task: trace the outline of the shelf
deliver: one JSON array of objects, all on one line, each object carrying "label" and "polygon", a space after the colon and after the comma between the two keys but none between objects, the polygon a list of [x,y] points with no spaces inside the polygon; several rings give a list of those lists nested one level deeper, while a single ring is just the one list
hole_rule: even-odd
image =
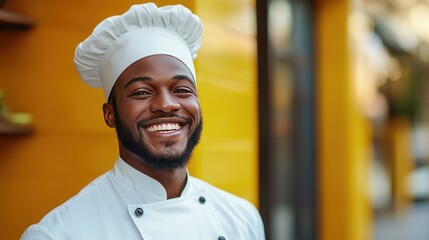
[{"label": "shelf", "polygon": [[22,14],[11,11],[10,10],[0,9],[0,28],[27,28],[31,27],[35,25],[35,21],[31,18]]},{"label": "shelf", "polygon": [[15,124],[7,122],[3,120],[0,120],[0,136],[15,136],[26,135],[31,134],[34,130],[32,126],[31,125],[23,124]]}]

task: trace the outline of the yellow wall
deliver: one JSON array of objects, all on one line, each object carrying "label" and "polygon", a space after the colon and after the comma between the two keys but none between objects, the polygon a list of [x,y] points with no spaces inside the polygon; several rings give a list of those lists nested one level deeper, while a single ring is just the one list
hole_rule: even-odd
[{"label": "yellow wall", "polygon": [[213,184],[245,198],[256,204],[258,203],[258,174],[257,95],[256,36],[255,32],[256,24],[254,4],[252,0],[222,0],[216,1],[196,0],[196,12],[200,15],[205,27],[203,46],[197,59],[197,72],[198,86],[202,107],[204,123],[204,133],[201,144],[198,148],[190,169],[194,174]]},{"label": "yellow wall", "polygon": [[349,0],[319,0],[316,9],[316,40],[317,84],[317,108],[318,148],[319,208],[320,240],[363,240],[371,238],[371,221],[369,199],[369,180],[370,138],[371,140],[369,123],[358,109],[354,95],[353,80],[350,71],[350,55],[348,31]]},{"label": "yellow wall", "polygon": [[[111,168],[117,156],[117,145],[114,130],[107,128],[104,123],[101,108],[104,98],[101,90],[92,88],[82,82],[75,71],[72,59],[76,45],[89,35],[95,25],[107,16],[124,12],[132,4],[142,2],[135,0],[120,1],[112,0],[99,0],[83,1],[14,0],[6,2],[4,8],[27,14],[37,20],[37,26],[28,30],[0,30],[0,88],[6,90],[6,100],[12,112],[28,112],[34,114],[35,134],[24,137],[0,137],[0,230],[2,239],[17,239],[27,226],[40,220],[47,212],[73,195],[94,178]],[[256,53],[254,36],[242,32],[239,25],[230,25],[223,16],[225,10],[229,10],[229,19],[241,16],[243,6],[247,8],[252,6],[250,2],[240,1],[220,1],[212,5],[214,1],[179,1],[201,14],[205,25],[204,41],[197,63],[198,84],[205,123],[201,144],[194,155],[190,169],[192,174],[257,203],[257,158]],[[172,0],[156,1],[158,5],[178,3]]]}]

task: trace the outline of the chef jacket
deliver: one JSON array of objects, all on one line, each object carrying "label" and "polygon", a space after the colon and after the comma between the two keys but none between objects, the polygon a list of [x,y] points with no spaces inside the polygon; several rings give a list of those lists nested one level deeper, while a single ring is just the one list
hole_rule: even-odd
[{"label": "chef jacket", "polygon": [[136,239],[153,240],[174,240],[178,239],[197,240],[265,240],[261,217],[255,207],[247,201],[217,188],[205,182],[188,175],[185,187],[180,197],[167,200],[167,193],[163,186],[157,181],[138,171],[119,158],[115,164],[112,170],[99,177],[66,202],[49,213],[38,223],[31,226],[21,236],[21,240],[132,240]]}]

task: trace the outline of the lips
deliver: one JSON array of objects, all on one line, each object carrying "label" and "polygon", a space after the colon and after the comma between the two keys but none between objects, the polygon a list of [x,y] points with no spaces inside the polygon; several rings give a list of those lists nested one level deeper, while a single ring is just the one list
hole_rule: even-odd
[{"label": "lips", "polygon": [[178,123],[164,123],[160,124],[156,124],[145,127],[146,130],[152,133],[168,133],[177,131],[181,129],[181,125]]},{"label": "lips", "polygon": [[151,133],[173,133],[182,130],[184,127],[189,122],[186,118],[182,117],[160,117],[162,118],[158,118],[145,121],[140,126],[148,132]]}]

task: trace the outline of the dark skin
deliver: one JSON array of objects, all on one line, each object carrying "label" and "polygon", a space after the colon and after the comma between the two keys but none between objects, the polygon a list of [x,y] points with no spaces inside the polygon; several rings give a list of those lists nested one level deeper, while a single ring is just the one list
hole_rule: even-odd
[{"label": "dark skin", "polygon": [[[174,156],[181,153],[185,150],[188,138],[196,128],[201,116],[200,107],[195,84],[191,73],[185,64],[176,58],[168,55],[155,55],[140,59],[129,66],[118,78],[112,90],[115,94],[117,110],[122,123],[130,130],[136,141],[141,140],[150,152],[158,156]],[[134,168],[160,182],[166,190],[168,199],[180,196],[185,186],[187,173],[185,167],[170,169],[157,169],[150,166],[143,159],[131,152],[119,140],[119,153],[122,159]],[[115,117],[112,103],[106,103],[102,106],[106,124],[111,128],[115,128]],[[168,113],[173,113],[179,117],[160,117]]]}]

